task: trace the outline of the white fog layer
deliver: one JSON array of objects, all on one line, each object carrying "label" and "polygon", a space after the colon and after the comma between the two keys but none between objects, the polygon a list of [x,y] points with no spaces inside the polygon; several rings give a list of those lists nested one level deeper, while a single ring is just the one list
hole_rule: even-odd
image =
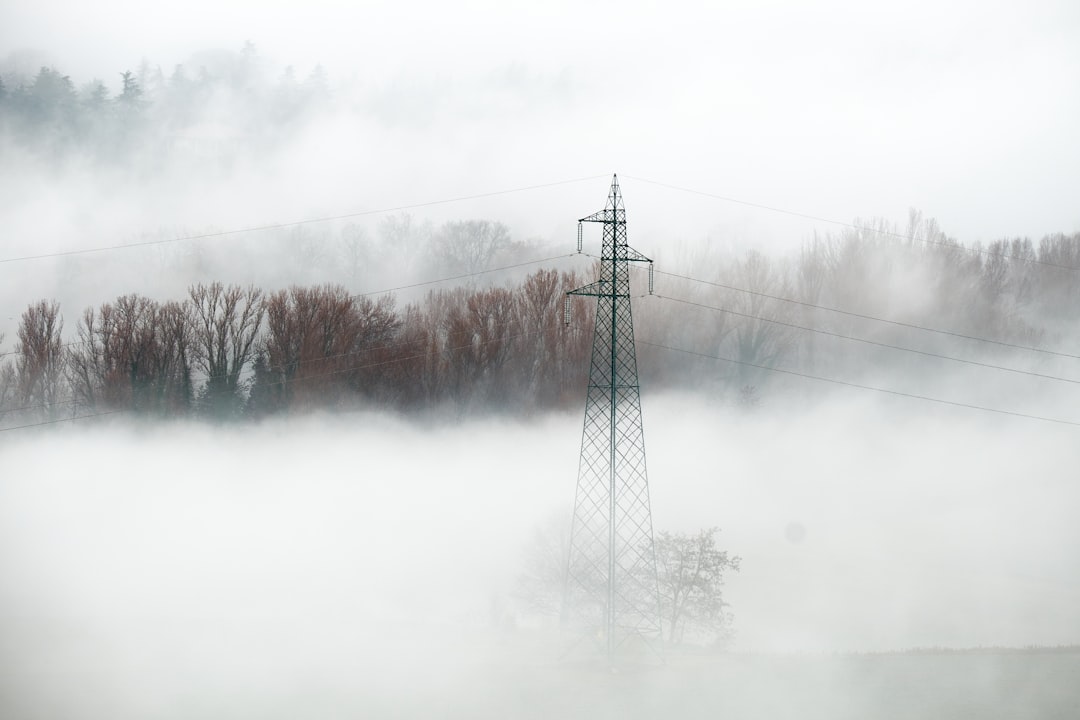
[{"label": "white fog layer", "polygon": [[[309,695],[348,713],[399,707],[422,715],[443,706],[462,715],[483,710],[486,698],[513,715],[532,710],[504,686],[535,692],[536,673],[575,677],[517,608],[511,590],[518,557],[534,527],[572,498],[579,419],[565,414],[531,422],[470,421],[457,426],[421,426],[375,415],[349,414],[231,430],[171,424],[145,430],[122,424],[61,435],[32,435],[6,447],[0,502],[4,695],[7,706],[55,717],[176,717],[273,708],[284,717]],[[728,580],[728,597],[736,614],[736,651],[819,653],[941,647],[1056,645],[1079,638],[1080,581],[1072,432],[968,417],[960,411],[927,414],[843,404],[781,418],[752,418],[665,396],[647,401],[654,520],[660,528],[691,529],[720,520],[724,546],[741,555],[747,571]],[[820,692],[822,709],[852,701],[845,669],[815,670],[841,674]],[[733,703],[763,703],[767,688],[742,688]]]}]

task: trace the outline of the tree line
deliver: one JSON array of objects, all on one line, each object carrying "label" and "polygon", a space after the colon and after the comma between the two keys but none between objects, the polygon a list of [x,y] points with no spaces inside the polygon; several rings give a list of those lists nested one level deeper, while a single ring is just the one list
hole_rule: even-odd
[{"label": "tree line", "polygon": [[[326,408],[375,407],[411,411],[450,406],[460,411],[533,412],[578,406],[584,397],[594,306],[581,297],[574,300],[570,325],[562,322],[565,291],[587,284],[589,272],[544,269],[502,286],[473,285],[432,291],[418,300],[400,306],[393,295],[357,295],[338,283],[299,285],[268,292],[254,285],[195,283],[181,299],[161,300],[129,293],[66,320],[57,302],[46,299],[30,304],[19,320],[13,349],[0,356],[0,422],[6,425],[117,410],[171,417],[256,418]],[[1030,354],[1016,346],[1074,350],[1078,319],[1073,311],[1080,293],[1080,233],[965,247],[941,234],[934,223],[914,216],[907,233],[852,231],[810,240],[794,256],[774,258],[753,251],[737,255],[709,254],[661,261],[660,266],[690,271],[658,274],[657,297],[638,298],[634,308],[642,384],[649,389],[683,388],[751,408],[788,379],[768,372],[774,367],[854,381],[888,373],[890,382],[927,382],[956,368],[930,353],[1031,368]],[[494,243],[445,243],[443,269],[475,273],[488,263],[519,255],[504,226],[474,220],[467,235],[499,240]],[[1052,361],[1042,358],[1039,370],[1054,372]],[[942,329],[948,333],[922,333],[918,327]],[[975,336],[997,344],[972,343]]]},{"label": "tree line", "polygon": [[46,299],[31,304],[19,318],[15,351],[0,365],[0,408],[8,420],[44,420],[118,410],[166,417],[253,418],[314,409],[378,406],[406,410],[450,404],[463,408],[554,408],[577,402],[591,344],[591,307],[575,304],[571,325],[563,323],[564,292],[585,283],[576,273],[541,269],[514,286],[433,290],[421,301],[399,308],[392,294],[372,298],[351,294],[339,285],[296,286],[268,293],[252,285],[194,284],[182,300],[159,301],[132,293],[81,312],[71,339],[64,339],[65,321],[58,303]]},{"label": "tree line", "polygon": [[[902,380],[911,390],[972,367],[933,355],[1058,373],[1059,358],[1025,349],[1040,348],[1074,354],[1079,352],[1077,302],[1080,298],[1080,233],[1047,235],[1037,242],[1023,237],[967,246],[945,235],[934,221],[913,212],[905,229],[884,222],[862,223],[838,233],[810,238],[796,253],[778,259],[756,251],[734,254],[697,251],[657,266],[657,292],[667,299],[641,302],[639,337],[700,352],[699,356],[679,356],[647,346],[639,347],[643,372],[654,366],[661,378],[650,378],[653,384],[680,383],[679,376],[697,378],[696,388],[757,402],[765,391],[784,383],[822,392],[822,386],[777,376],[770,367],[854,381],[883,378],[893,385]],[[666,276],[663,271],[672,266],[685,269]]]}]

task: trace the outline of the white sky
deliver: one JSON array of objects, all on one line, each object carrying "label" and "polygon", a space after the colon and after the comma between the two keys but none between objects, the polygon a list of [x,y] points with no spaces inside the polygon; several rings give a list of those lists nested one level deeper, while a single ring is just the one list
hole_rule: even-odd
[{"label": "white sky", "polygon": [[[0,2],[0,58],[34,48],[79,83],[98,76],[110,83],[144,57],[168,70],[203,48],[238,48],[249,39],[278,67],[292,63],[302,75],[320,61],[336,83],[379,94],[400,109],[398,133],[381,136],[375,148],[348,143],[307,149],[327,157],[304,167],[313,174],[334,163],[364,168],[346,175],[352,188],[377,187],[380,202],[403,203],[601,173],[619,172],[844,221],[877,215],[903,224],[910,206],[936,218],[947,233],[965,242],[1080,230],[1080,35],[1080,4],[1073,2],[904,2],[575,3],[227,2],[201,0],[172,4],[121,2],[4,2]],[[693,239],[724,232],[752,244],[794,246],[813,231],[833,228],[788,220],[761,210],[685,196],[627,180],[628,203],[645,230]],[[297,206],[295,211],[352,211],[348,196],[321,193],[323,207]],[[292,173],[279,181],[283,194],[312,180]],[[550,231],[555,220],[538,216],[528,230]]]}]

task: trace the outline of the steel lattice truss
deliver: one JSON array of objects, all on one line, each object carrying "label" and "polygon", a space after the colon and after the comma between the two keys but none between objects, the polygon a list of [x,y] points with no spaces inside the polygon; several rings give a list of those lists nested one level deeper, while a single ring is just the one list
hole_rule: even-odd
[{"label": "steel lattice truss", "polygon": [[603,240],[599,281],[569,293],[597,297],[597,309],[562,617],[564,627],[594,640],[610,656],[641,639],[656,648],[661,636],[657,578],[629,284],[629,263],[650,261],[627,245],[626,213],[616,176],[613,180],[605,209],[578,221],[603,224]]}]

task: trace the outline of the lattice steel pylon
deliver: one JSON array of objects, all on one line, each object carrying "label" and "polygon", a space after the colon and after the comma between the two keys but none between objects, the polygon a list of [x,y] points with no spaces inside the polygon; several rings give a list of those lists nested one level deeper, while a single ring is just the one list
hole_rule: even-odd
[{"label": "lattice steel pylon", "polygon": [[605,209],[579,220],[578,243],[581,251],[582,223],[594,222],[604,225],[599,280],[567,294],[598,298],[579,467],[561,619],[563,628],[581,638],[591,638],[612,663],[617,656],[643,644],[659,653],[661,638],[660,609],[631,305],[629,262],[652,262],[627,244],[626,211],[616,175],[613,180]]}]

